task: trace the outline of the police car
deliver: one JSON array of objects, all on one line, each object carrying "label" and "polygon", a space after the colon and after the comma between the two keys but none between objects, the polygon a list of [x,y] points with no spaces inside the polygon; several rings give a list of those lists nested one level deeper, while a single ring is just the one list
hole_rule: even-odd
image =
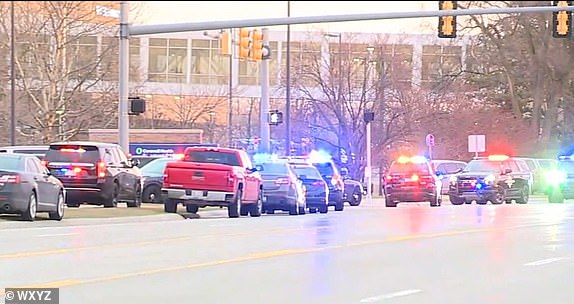
[{"label": "police car", "polygon": [[574,198],[574,155],[570,156],[559,156],[556,168],[547,172],[546,180],[546,184],[549,188],[546,191],[549,203],[563,203],[565,199],[570,199]]}]

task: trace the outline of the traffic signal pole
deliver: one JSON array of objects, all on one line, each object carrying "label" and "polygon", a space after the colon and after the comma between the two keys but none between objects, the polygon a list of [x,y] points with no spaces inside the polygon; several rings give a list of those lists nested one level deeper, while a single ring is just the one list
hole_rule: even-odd
[{"label": "traffic signal pole", "polygon": [[[261,88],[260,111],[260,132],[261,142],[259,148],[259,152],[264,153],[270,153],[271,150],[270,145],[270,125],[268,119],[269,110],[270,106],[269,103],[269,60],[265,59],[261,61]],[[263,46],[269,46],[268,28],[262,28],[263,40]]]},{"label": "traffic signal pole", "polygon": [[[129,123],[127,102],[129,79],[129,65],[128,61],[129,51],[129,36],[135,36],[209,30],[219,30],[223,28],[262,27],[268,26],[341,22],[396,19],[422,18],[427,17],[454,16],[522,13],[534,13],[566,11],[570,12],[574,11],[574,7],[570,6],[566,7],[548,6],[524,7],[492,8],[469,9],[440,11],[441,10],[429,11],[399,12],[340,15],[333,15],[288,17],[257,19],[200,22],[190,23],[163,24],[128,26],[128,7],[126,1],[120,1],[120,28],[119,63],[120,69],[119,88],[118,124],[120,144],[125,151],[129,151]],[[269,134],[269,127],[266,120],[262,127],[261,134]],[[262,70],[268,71],[268,64],[263,59]],[[268,94],[268,75],[266,75],[267,85],[264,94]],[[267,136],[263,139],[269,147],[269,137]],[[268,109],[268,95],[266,99],[267,104],[260,107]],[[265,111],[260,115],[267,115]],[[261,101],[265,100],[262,95]],[[262,85],[262,94],[264,89]]]}]

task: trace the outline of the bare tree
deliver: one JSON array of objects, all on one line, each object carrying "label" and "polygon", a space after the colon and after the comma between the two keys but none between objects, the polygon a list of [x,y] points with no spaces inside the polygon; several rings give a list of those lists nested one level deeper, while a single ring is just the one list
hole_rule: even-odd
[{"label": "bare tree", "polygon": [[[572,98],[571,83],[574,77],[570,67],[574,57],[569,50],[574,44],[571,40],[556,39],[552,38],[552,14],[502,15],[487,18],[483,16],[472,16],[467,28],[480,31],[481,36],[477,39],[473,52],[476,56],[477,61],[471,71],[469,80],[483,90],[488,100],[506,108],[510,108],[516,117],[522,117],[530,122],[530,132],[539,139],[539,149],[546,149],[556,142],[559,129],[568,129],[568,126],[561,125],[559,114],[562,110],[563,100]],[[482,7],[501,6],[548,5],[543,1],[487,1],[483,2],[467,1],[463,7],[478,6]]]},{"label": "bare tree", "polygon": [[[16,70],[18,102],[18,128],[22,134],[31,137],[28,141],[49,143],[58,139],[66,139],[89,127],[105,125],[117,110],[117,82],[107,81],[110,74],[118,70],[110,69],[110,57],[116,56],[113,44],[103,45],[98,42],[98,37],[113,38],[117,31],[117,20],[96,15],[95,7],[103,4],[99,2],[57,1],[11,2],[15,6],[16,44]],[[0,27],[2,38],[0,42],[2,50],[9,49],[9,35],[11,27],[9,15],[10,3],[6,2],[0,4]]]}]

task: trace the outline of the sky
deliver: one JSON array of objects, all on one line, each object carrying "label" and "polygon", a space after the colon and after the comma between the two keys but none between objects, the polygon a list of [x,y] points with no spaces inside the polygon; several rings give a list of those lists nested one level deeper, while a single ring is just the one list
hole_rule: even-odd
[{"label": "sky", "polygon": [[[287,1],[184,1],[180,2],[170,1],[131,1],[130,4],[134,12],[130,18],[132,24],[159,24],[210,21],[287,17]],[[291,17],[352,14],[438,10],[438,1],[319,1],[290,1]],[[396,33],[436,33],[438,18],[403,19],[347,22],[301,25],[294,25],[290,28],[294,31],[303,31],[320,30],[332,32]],[[285,30],[284,26],[268,28],[271,30]]]}]

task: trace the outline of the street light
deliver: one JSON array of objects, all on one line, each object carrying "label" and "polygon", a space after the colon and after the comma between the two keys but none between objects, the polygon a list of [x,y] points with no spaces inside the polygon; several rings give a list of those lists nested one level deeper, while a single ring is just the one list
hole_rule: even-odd
[{"label": "street light", "polygon": [[[342,73],[343,68],[342,65],[342,33],[327,33],[323,35],[326,38],[338,38],[338,52],[339,70],[337,74],[339,79],[338,89],[337,108],[338,114],[345,118],[344,111],[342,100],[342,88],[343,84]],[[339,133],[337,137],[338,141],[337,154],[340,162],[341,160],[341,145],[342,147],[341,139],[343,132],[342,126],[339,122]],[[347,121],[344,118],[343,121]]]}]

